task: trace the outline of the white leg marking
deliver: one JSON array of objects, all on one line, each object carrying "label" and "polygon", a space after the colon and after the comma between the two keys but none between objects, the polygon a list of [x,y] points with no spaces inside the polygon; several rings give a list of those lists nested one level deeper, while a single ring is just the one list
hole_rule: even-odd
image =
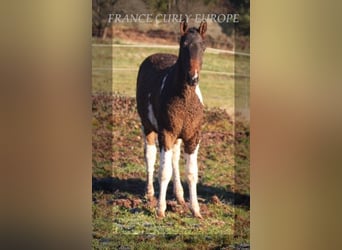
[{"label": "white leg marking", "polygon": [[173,174],[173,191],[177,199],[180,204],[184,203],[184,194],[183,189],[181,184],[179,168],[179,161],[180,157],[181,145],[182,140],[180,139],[179,138],[176,142],[176,143],[173,148],[172,162]]},{"label": "white leg marking", "polygon": [[145,160],[146,164],[147,184],[147,189],[146,191],[148,198],[152,198],[154,195],[153,179],[155,160],[156,162],[156,157],[157,149],[155,144],[153,145],[149,145],[145,143]]},{"label": "white leg marking", "polygon": [[158,217],[163,217],[165,216],[166,204],[166,195],[167,187],[172,175],[172,150],[163,151],[165,150],[163,148],[161,151],[160,158],[160,162],[159,179],[160,189],[158,205],[157,212]]},{"label": "white leg marking", "polygon": [[190,196],[190,207],[194,215],[194,216],[199,217],[201,218],[198,201],[197,198],[197,187],[196,187],[198,179],[198,173],[197,156],[199,147],[199,143],[195,150],[192,154],[189,154],[185,153],[186,165],[186,178],[188,183]]},{"label": "white leg marking", "polygon": [[195,89],[195,92],[199,99],[203,106],[203,100],[201,92],[199,86],[197,85]]},{"label": "white leg marking", "polygon": [[[154,114],[152,105],[150,101],[149,100],[148,107],[148,118],[149,120],[155,128],[156,129],[158,130],[158,124]],[[148,98],[150,98],[151,94],[150,95],[149,93]]]}]

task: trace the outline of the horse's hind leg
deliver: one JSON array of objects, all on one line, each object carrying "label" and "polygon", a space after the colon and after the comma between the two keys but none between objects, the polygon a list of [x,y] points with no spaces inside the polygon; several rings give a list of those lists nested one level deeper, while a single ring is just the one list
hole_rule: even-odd
[{"label": "horse's hind leg", "polygon": [[179,169],[179,161],[180,157],[181,145],[182,140],[181,139],[177,139],[177,140],[173,147],[172,161],[173,175],[173,190],[174,194],[176,197],[179,204],[185,204],[184,198],[184,194],[183,189],[181,183]]},{"label": "horse's hind leg", "polygon": [[154,172],[154,167],[156,159],[157,148],[156,147],[156,140],[157,134],[153,131],[145,135],[145,140],[144,151],[146,167],[147,180],[146,189],[146,195],[148,199],[148,200],[152,201],[154,196],[153,176]]}]

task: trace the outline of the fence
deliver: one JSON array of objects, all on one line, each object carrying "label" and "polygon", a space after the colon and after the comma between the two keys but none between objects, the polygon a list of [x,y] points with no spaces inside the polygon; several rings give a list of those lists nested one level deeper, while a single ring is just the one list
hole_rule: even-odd
[{"label": "fence", "polygon": [[[164,45],[144,44],[92,44],[93,47],[103,47],[124,48],[160,48],[173,49],[177,49],[180,47],[177,45]],[[211,48],[206,48],[206,53],[218,54],[222,53],[227,54],[241,56],[250,57],[250,53],[238,52],[234,51],[226,50]],[[247,77],[248,79],[249,75],[247,74],[237,74],[234,72],[224,72],[214,71],[202,70],[201,73],[223,75],[235,77]],[[137,71],[137,69],[135,68],[105,68],[93,67],[92,69],[95,71]]]}]

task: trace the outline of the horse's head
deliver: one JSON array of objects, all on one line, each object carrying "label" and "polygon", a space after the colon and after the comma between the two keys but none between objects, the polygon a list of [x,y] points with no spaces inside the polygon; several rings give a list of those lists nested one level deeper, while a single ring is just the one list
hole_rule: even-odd
[{"label": "horse's head", "polygon": [[182,67],[186,76],[187,83],[193,86],[197,85],[199,81],[199,75],[202,65],[202,58],[205,48],[204,39],[205,33],[207,29],[207,23],[204,21],[202,21],[198,29],[194,27],[188,29],[187,24],[184,19],[180,24],[180,31],[181,35],[180,44],[179,59]]}]

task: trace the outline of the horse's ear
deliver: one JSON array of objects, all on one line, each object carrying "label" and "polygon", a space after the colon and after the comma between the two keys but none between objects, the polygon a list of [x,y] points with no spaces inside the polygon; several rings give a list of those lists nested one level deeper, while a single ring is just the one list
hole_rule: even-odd
[{"label": "horse's ear", "polygon": [[203,20],[200,25],[199,28],[199,32],[202,37],[203,39],[207,30],[207,22],[204,20]]},{"label": "horse's ear", "polygon": [[183,35],[186,33],[187,29],[188,26],[187,21],[186,19],[183,19],[180,24],[180,34]]}]

